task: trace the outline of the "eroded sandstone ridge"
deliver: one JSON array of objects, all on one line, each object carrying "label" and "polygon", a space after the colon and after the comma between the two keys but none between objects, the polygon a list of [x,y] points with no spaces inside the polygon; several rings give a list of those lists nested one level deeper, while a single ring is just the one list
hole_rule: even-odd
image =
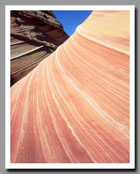
[{"label": "eroded sandstone ridge", "polygon": [[49,55],[60,45],[68,38],[68,35],[64,32],[62,24],[57,20],[52,11],[11,11],[11,85],[12,85],[27,74],[41,61],[47,56]]},{"label": "eroded sandstone ridge", "polygon": [[39,65],[24,78],[15,84],[11,89],[11,162],[14,163],[129,163],[129,86],[129,11],[94,11],[83,24],[78,27],[73,35],[52,54],[47,58],[42,61]]}]

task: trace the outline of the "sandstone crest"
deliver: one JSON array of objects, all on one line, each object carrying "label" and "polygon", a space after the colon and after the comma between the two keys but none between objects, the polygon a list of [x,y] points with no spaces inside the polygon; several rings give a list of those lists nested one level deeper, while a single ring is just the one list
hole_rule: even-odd
[{"label": "sandstone crest", "polygon": [[94,11],[84,23],[77,28],[75,33],[51,55],[43,60],[38,66],[25,77],[14,85],[11,89],[11,162],[14,163],[129,163],[130,159],[129,120],[129,47],[129,11]]}]

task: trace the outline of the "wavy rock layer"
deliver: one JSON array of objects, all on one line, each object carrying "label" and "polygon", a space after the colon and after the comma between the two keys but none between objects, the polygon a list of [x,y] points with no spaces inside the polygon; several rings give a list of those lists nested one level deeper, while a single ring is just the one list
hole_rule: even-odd
[{"label": "wavy rock layer", "polygon": [[24,78],[15,84],[11,89],[11,162],[14,163],[100,163],[129,163],[129,11],[94,11],[84,23],[78,27],[75,33],[49,57],[45,59],[32,71]]},{"label": "wavy rock layer", "polygon": [[11,11],[11,85],[12,85],[16,82],[22,78],[38,65],[41,61],[52,53],[60,45],[68,38],[68,35],[64,32],[62,24],[58,21],[52,12],[53,11]]}]

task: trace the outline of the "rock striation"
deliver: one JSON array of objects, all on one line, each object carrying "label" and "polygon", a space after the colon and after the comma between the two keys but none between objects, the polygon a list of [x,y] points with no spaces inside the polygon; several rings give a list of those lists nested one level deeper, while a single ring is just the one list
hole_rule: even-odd
[{"label": "rock striation", "polygon": [[55,51],[57,47],[63,43],[68,37],[68,35],[64,32],[62,24],[57,20],[52,11],[11,11],[11,85],[12,85],[23,77],[30,72],[33,68],[37,66],[39,62],[43,60],[46,56],[50,55],[53,51]]},{"label": "rock striation", "polygon": [[52,54],[46,58],[32,71],[25,77],[14,85],[11,89],[11,162],[14,163],[129,163],[130,158],[129,151],[129,78],[129,11],[93,11],[85,22],[78,27],[73,35]]}]

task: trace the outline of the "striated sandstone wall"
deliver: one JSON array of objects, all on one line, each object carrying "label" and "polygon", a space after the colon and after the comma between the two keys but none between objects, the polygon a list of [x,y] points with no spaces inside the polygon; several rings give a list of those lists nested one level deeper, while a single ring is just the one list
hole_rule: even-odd
[{"label": "striated sandstone wall", "polygon": [[27,74],[35,67],[47,56],[51,54],[60,45],[68,38],[68,35],[64,32],[62,24],[57,20],[52,11],[11,11],[11,85],[12,85],[16,82],[22,78]]},{"label": "striated sandstone wall", "polygon": [[129,11],[94,11],[84,23],[78,27],[75,33],[51,55],[45,59],[32,71],[24,78],[15,84],[11,89],[11,162],[14,163],[100,163],[129,163],[130,158],[129,153],[129,82]]}]

